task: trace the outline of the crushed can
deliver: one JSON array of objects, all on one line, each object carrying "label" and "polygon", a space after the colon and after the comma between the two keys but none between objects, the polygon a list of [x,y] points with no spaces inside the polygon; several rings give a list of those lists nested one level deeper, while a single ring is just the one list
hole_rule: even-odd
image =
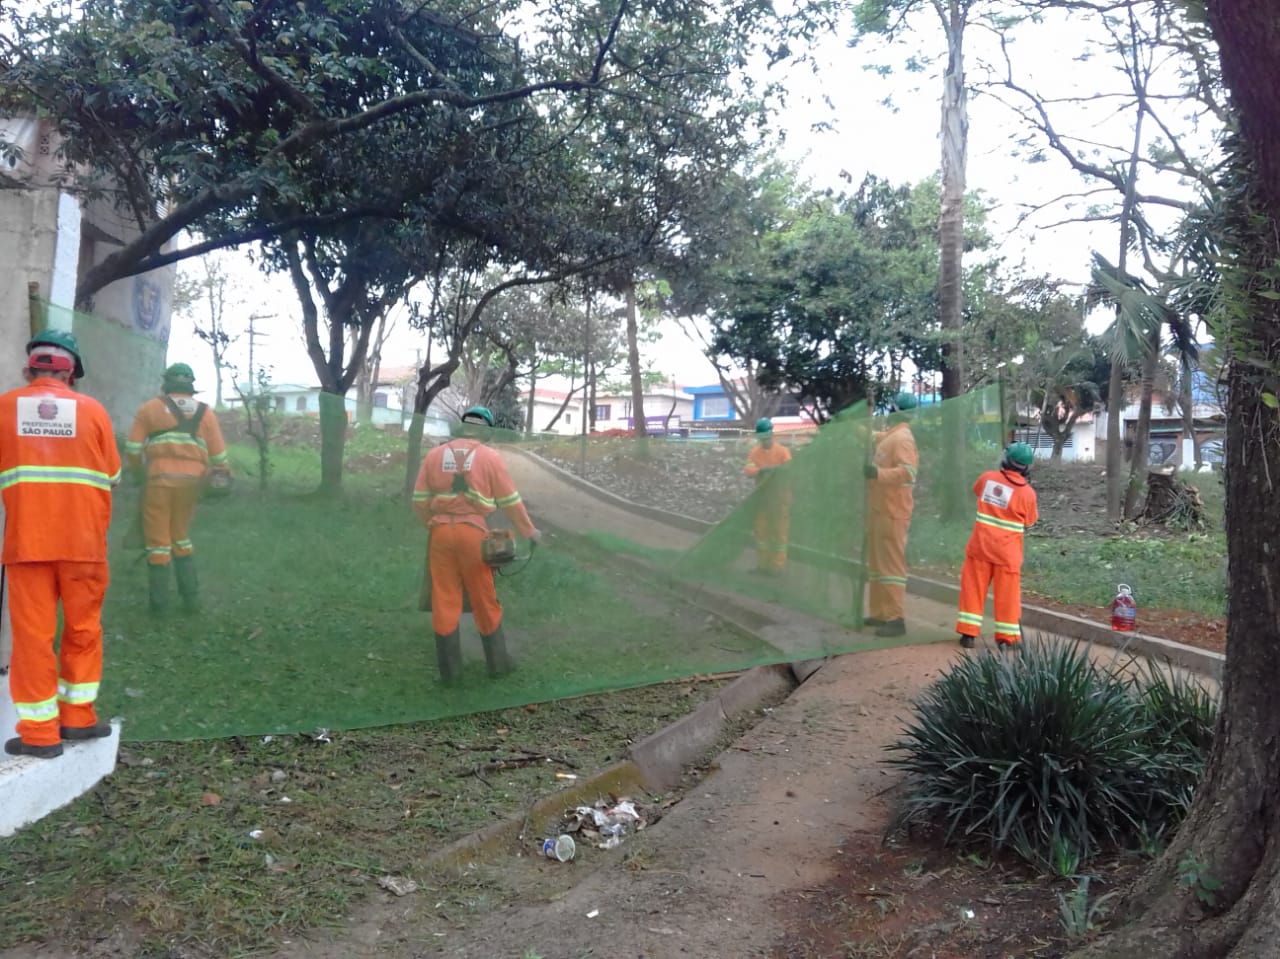
[{"label": "crushed can", "polygon": [[1125,584],[1119,584],[1116,595],[1111,603],[1111,627],[1113,631],[1121,631],[1125,632],[1134,631],[1136,626],[1136,601],[1130,587]]}]

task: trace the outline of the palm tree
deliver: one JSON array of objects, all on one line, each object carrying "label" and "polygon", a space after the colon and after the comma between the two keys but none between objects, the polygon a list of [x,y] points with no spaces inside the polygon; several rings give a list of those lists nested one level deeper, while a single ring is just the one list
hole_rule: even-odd
[{"label": "palm tree", "polygon": [[[1140,367],[1140,408],[1130,463],[1130,474],[1124,502],[1124,516],[1131,518],[1138,508],[1138,500],[1144,485],[1147,466],[1151,412],[1166,332],[1169,339],[1169,350],[1185,373],[1198,365],[1199,349],[1194,336],[1196,323],[1189,314],[1171,304],[1171,296],[1180,286],[1175,281],[1180,275],[1170,274],[1158,291],[1143,280],[1114,266],[1095,252],[1090,295],[1091,302],[1108,304],[1115,308],[1116,318],[1106,334],[1111,346],[1113,363]],[[1108,398],[1110,403],[1124,404],[1122,395]],[[1122,441],[1122,436],[1108,436],[1108,444]],[[1118,478],[1108,476],[1108,482],[1118,482]]]}]

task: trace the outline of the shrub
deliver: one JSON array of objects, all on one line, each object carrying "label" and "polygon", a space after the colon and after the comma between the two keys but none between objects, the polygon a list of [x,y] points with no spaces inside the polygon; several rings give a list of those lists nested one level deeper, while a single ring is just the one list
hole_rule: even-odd
[{"label": "shrub", "polygon": [[1042,867],[1061,870],[1062,864],[1110,848],[1148,848],[1182,818],[1202,769],[1216,716],[1216,701],[1198,684],[1150,664],[1130,675],[1119,667],[1094,664],[1086,647],[1073,642],[1032,638],[1024,643],[1021,655],[981,654],[965,657],[923,693],[903,738],[888,748],[895,754],[888,762],[906,771],[906,789],[891,830],[927,823],[943,828],[946,842],[1011,850]]}]

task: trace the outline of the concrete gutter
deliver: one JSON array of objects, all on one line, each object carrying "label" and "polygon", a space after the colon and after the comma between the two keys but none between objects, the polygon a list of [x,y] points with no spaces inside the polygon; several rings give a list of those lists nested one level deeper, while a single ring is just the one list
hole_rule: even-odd
[{"label": "concrete gutter", "polygon": [[[1139,632],[1120,633],[1081,617],[1037,606],[1023,604],[1022,623],[1025,628],[1054,633],[1081,641],[1122,649],[1197,672],[1221,681],[1225,655]],[[581,491],[635,515],[691,532],[705,533],[714,527],[715,523],[635,503],[594,484],[530,451],[504,446],[503,451],[517,452]],[[764,617],[747,603],[722,592],[699,588],[699,603],[739,628],[758,629]],[[958,585],[910,574],[907,587],[909,592],[943,603],[958,604],[959,590]],[[856,570],[857,560],[831,556],[815,564],[826,567],[847,567],[851,572]],[[797,556],[802,562],[817,557]],[[802,554],[814,554],[813,550],[803,550]]]},{"label": "concrete gutter", "polygon": [[431,854],[424,862],[428,868],[459,869],[483,855],[500,852],[514,845],[529,844],[552,833],[565,811],[580,805],[590,805],[609,794],[624,795],[640,793],[661,794],[678,785],[686,767],[703,758],[720,743],[731,723],[769,703],[784,699],[800,682],[787,666],[775,665],[752,668],[731,682],[688,715],[629,747],[627,758],[562,789],[533,801],[523,818],[499,821]]}]

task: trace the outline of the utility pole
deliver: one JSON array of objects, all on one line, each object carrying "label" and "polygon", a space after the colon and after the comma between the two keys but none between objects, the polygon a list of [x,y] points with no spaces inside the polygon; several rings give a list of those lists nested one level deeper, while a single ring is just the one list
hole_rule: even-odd
[{"label": "utility pole", "polygon": [[248,326],[249,352],[249,387],[248,394],[251,399],[254,395],[257,376],[257,370],[254,364],[254,353],[255,343],[258,337],[266,338],[268,334],[259,332],[256,327],[256,321],[275,318],[276,314],[255,314],[250,315]]}]

